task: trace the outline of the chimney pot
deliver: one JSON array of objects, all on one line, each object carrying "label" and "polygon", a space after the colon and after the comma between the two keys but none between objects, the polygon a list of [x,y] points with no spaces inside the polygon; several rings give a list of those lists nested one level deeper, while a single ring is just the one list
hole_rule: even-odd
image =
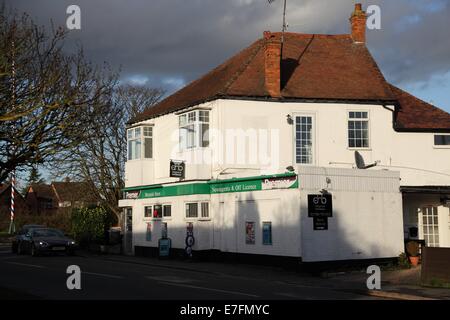
[{"label": "chimney pot", "polygon": [[352,38],[355,43],[365,43],[366,41],[366,27],[367,17],[366,12],[362,10],[362,4],[358,2],[355,6],[355,9],[350,19],[351,25],[351,34]]},{"label": "chimney pot", "polygon": [[280,81],[281,73],[281,42],[278,38],[277,40],[274,35],[268,31],[264,32],[265,46],[265,86],[267,91],[271,97],[281,97],[281,79]]}]

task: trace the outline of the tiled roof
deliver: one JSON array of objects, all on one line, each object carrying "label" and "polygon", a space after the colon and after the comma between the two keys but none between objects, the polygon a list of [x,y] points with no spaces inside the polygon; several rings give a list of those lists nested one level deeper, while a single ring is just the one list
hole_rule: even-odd
[{"label": "tiled roof", "polygon": [[[306,100],[323,101],[349,101],[387,103],[399,102],[401,107],[398,124],[403,128],[432,130],[443,125],[450,130],[448,123],[445,119],[448,114],[405,93],[400,93],[397,88],[391,86],[385,79],[372,56],[364,44],[355,44],[350,35],[318,35],[286,33],[283,47],[281,67],[281,98],[270,97],[265,86],[265,39],[260,39],[207,74],[152,107],[147,109],[129,122],[134,123],[177,111],[192,106],[219,98],[237,98],[268,99],[278,101]],[[408,112],[422,114],[423,120],[418,120],[416,115],[407,116]],[[437,115],[444,118],[443,122],[436,123],[433,118]],[[272,33],[276,38],[280,39],[281,33]]]},{"label": "tiled roof", "polygon": [[423,101],[400,89],[391,85],[391,89],[399,103],[399,109],[396,116],[396,128],[399,130],[437,130],[450,131],[450,114],[430,104]]},{"label": "tiled roof", "polygon": [[56,201],[56,196],[51,186],[52,185],[43,184],[39,183],[41,184],[32,184],[29,189],[28,189],[30,192],[30,188],[35,194],[36,198],[55,199]]},{"label": "tiled roof", "polygon": [[58,197],[59,201],[76,201],[95,202],[95,199],[93,195],[90,191],[90,187],[88,183],[82,182],[52,182],[52,185]]}]

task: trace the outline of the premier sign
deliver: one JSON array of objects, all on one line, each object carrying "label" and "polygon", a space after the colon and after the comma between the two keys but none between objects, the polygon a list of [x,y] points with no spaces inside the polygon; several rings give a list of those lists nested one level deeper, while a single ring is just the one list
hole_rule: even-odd
[{"label": "premier sign", "polygon": [[262,190],[283,189],[289,189],[293,187],[293,186],[297,184],[297,176],[291,176],[289,177],[281,177],[264,179],[261,186]]}]

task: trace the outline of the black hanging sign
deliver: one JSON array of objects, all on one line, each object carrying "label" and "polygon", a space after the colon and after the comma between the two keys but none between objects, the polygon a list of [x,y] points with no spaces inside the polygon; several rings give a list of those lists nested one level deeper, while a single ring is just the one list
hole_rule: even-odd
[{"label": "black hanging sign", "polygon": [[332,217],[332,210],[333,212],[332,203],[332,195],[330,194],[318,194],[316,195],[308,195],[308,217]]},{"label": "black hanging sign", "polygon": [[324,230],[328,230],[328,218],[326,217],[314,217],[313,220],[313,224],[314,230],[319,231]]},{"label": "black hanging sign", "polygon": [[170,177],[178,178],[183,179],[185,178],[185,163],[181,161],[175,161],[171,160],[170,163]]}]

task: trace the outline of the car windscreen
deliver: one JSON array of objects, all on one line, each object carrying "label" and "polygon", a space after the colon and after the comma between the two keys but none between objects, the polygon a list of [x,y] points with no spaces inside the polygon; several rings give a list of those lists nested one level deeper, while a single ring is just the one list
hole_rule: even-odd
[{"label": "car windscreen", "polygon": [[63,237],[64,235],[61,231],[53,229],[37,229],[32,231],[34,232],[32,233],[34,237]]}]

